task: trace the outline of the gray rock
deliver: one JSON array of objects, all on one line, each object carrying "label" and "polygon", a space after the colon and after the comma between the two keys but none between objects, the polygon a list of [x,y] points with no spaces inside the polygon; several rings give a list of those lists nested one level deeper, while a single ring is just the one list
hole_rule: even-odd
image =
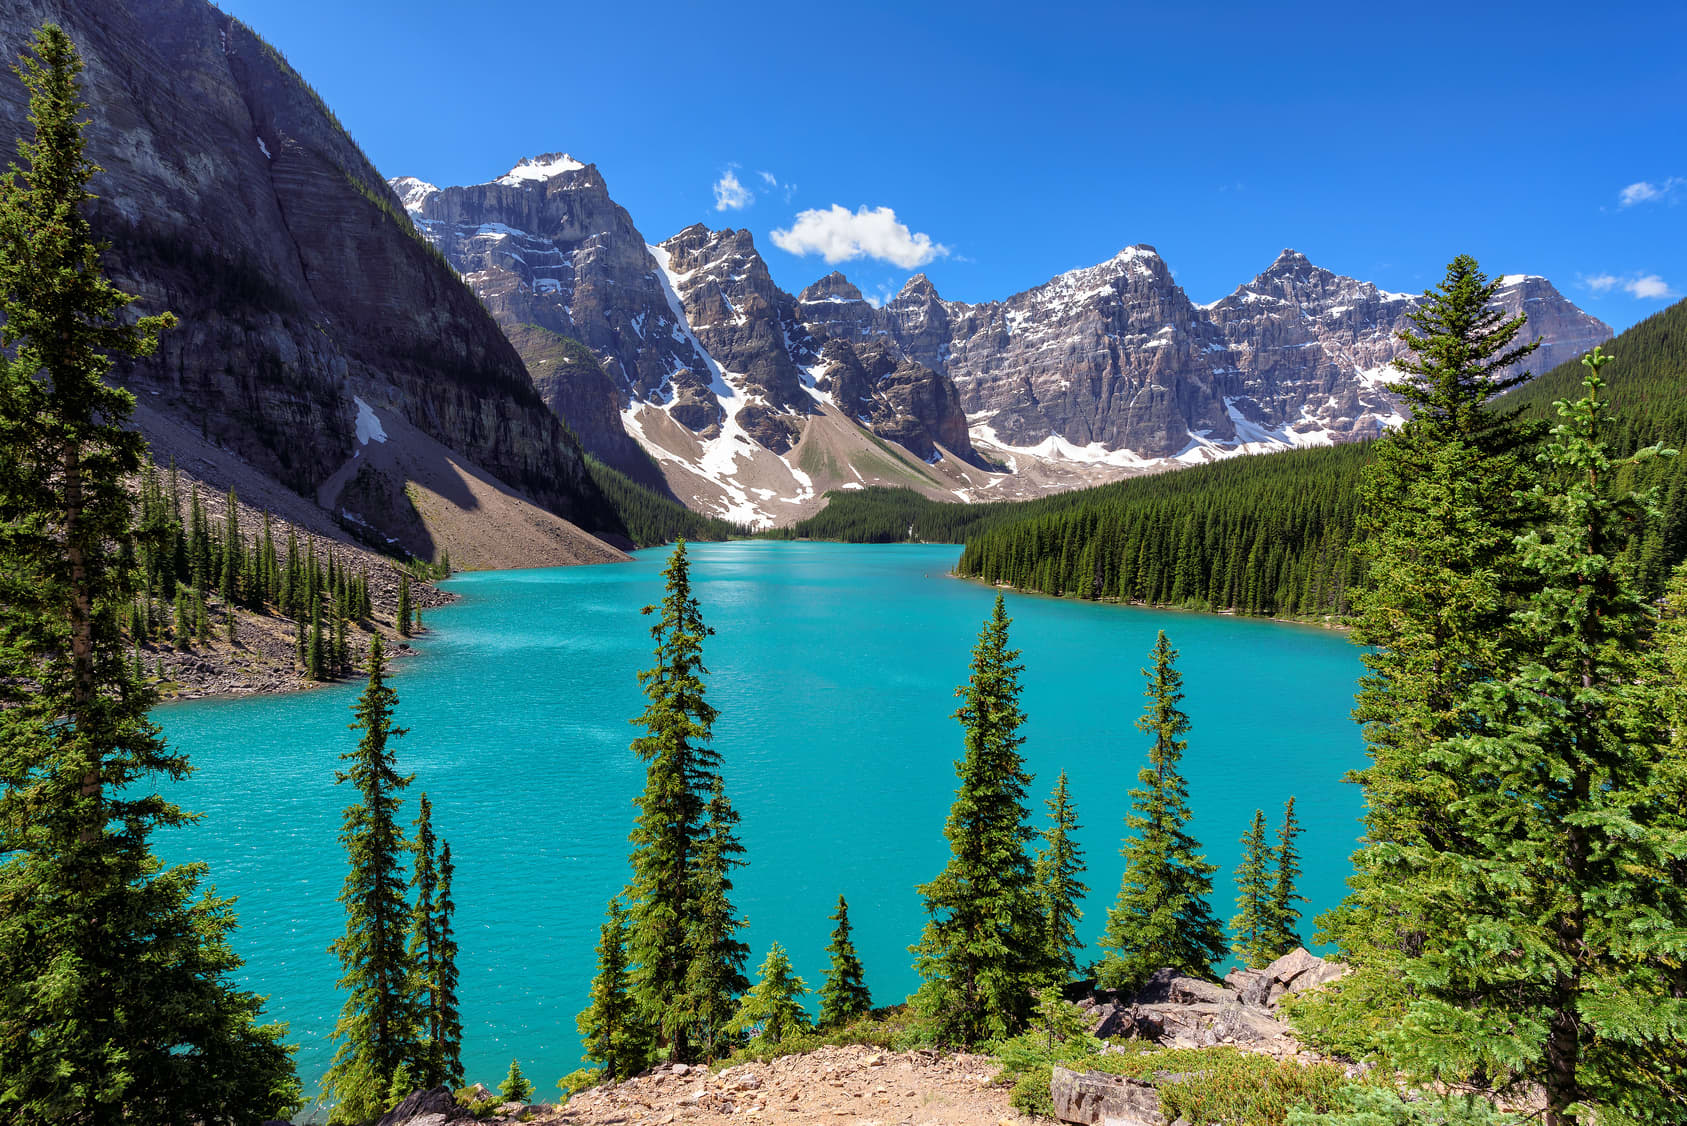
[{"label": "gray rock", "polygon": [[1056,1066],[1052,1073],[1050,1094],[1056,1117],[1063,1121],[1088,1126],[1165,1126],[1158,1092],[1153,1085],[1126,1077],[1094,1072],[1081,1073]]},{"label": "gray rock", "polygon": [[450,1090],[441,1086],[428,1090],[414,1092],[378,1120],[376,1126],[448,1126],[453,1123],[472,1122],[475,1118],[467,1109],[458,1103]]},{"label": "gray rock", "polygon": [[1163,968],[1154,972],[1135,995],[1134,1000],[1137,1005],[1179,1004],[1223,1004],[1233,998],[1223,985],[1186,976],[1170,968]]}]

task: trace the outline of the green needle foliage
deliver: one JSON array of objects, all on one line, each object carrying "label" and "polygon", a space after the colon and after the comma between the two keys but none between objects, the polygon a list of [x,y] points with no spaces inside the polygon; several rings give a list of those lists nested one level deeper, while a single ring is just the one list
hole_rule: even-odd
[{"label": "green needle foliage", "polygon": [[[1427,761],[1438,743],[1469,730],[1461,705],[1474,685],[1508,673],[1516,652],[1510,615],[1519,597],[1516,539],[1532,516],[1527,492],[1536,476],[1521,451],[1529,435],[1509,414],[1496,413],[1489,400],[1524,377],[1504,373],[1535,347],[1516,344],[1524,319],[1504,317],[1492,304],[1497,290],[1469,257],[1460,256],[1413,316],[1418,332],[1402,337],[1417,357],[1396,363],[1406,375],[1393,386],[1414,410],[1410,421],[1378,442],[1362,480],[1360,525],[1366,579],[1355,592],[1354,640],[1367,648],[1355,716],[1364,726],[1371,764],[1354,775],[1366,793],[1365,834],[1344,904],[1320,919],[1320,938],[1335,942],[1356,971],[1329,995],[1328,1023],[1359,1035],[1397,1020],[1409,996],[1402,960],[1445,935],[1429,885],[1411,862],[1416,847],[1458,847],[1464,831],[1453,810],[1465,783]],[[1349,1038],[1343,1050],[1362,1052],[1376,1046]]]},{"label": "green needle foliage", "polygon": [[1278,830],[1275,851],[1276,872],[1272,882],[1264,943],[1272,961],[1302,945],[1299,932],[1300,911],[1296,904],[1306,900],[1295,891],[1300,872],[1298,849],[1295,842],[1302,830],[1294,814],[1295,798],[1291,796],[1285,804],[1284,818]]},{"label": "green needle foliage", "polygon": [[1026,823],[1025,793],[1032,777],[1023,768],[1018,651],[1010,648],[1003,597],[998,595],[973,651],[970,681],[956,690],[964,702],[954,717],[963,724],[965,753],[957,767],[960,783],[944,829],[953,854],[941,875],[918,888],[930,917],[919,943],[910,949],[923,982],[914,999],[916,1008],[931,1023],[940,1042],[965,1044],[1012,1035],[1025,1026],[1032,988],[1043,964],[1044,932],[1028,844],[1035,834]]},{"label": "green needle foliage", "polygon": [[725,1035],[735,1010],[735,998],[748,984],[743,972],[749,947],[735,937],[745,924],[737,915],[728,897],[732,889],[731,870],[744,864],[739,857],[744,851],[735,834],[739,817],[725,795],[723,783],[717,775],[714,779],[703,832],[691,868],[690,931],[687,944],[692,956],[685,977],[685,992],[676,1004],[690,1030],[689,1043],[702,1058],[711,1061],[730,1052],[733,1046]]},{"label": "green needle foliage", "polygon": [[1180,710],[1182,677],[1175,667],[1177,653],[1162,630],[1152,651],[1153,669],[1142,671],[1148,680],[1146,713],[1136,722],[1139,730],[1152,737],[1148,765],[1139,772],[1140,787],[1130,792],[1133,808],[1125,822],[1138,835],[1127,839],[1121,852],[1127,862],[1118,897],[1110,911],[1100,946],[1107,952],[1099,968],[1099,981],[1107,989],[1134,990],[1157,970],[1166,966],[1195,977],[1213,978],[1213,965],[1228,953],[1222,927],[1208,906],[1215,866],[1207,862],[1186,827],[1191,816],[1186,783],[1177,768],[1187,747],[1188,717]]},{"label": "green needle foliage", "polygon": [[1268,840],[1263,810],[1256,810],[1250,829],[1242,836],[1243,858],[1235,873],[1238,912],[1229,922],[1235,955],[1249,968],[1259,968],[1267,965],[1274,959],[1267,937],[1273,883],[1271,872],[1272,852]]},{"label": "green needle foliage", "polygon": [[1404,1022],[1389,1038],[1395,1060],[1419,1077],[1462,1080],[1479,1072],[1500,1088],[1539,1084],[1546,1094],[1546,1125],[1664,1121],[1687,1105],[1687,996],[1682,991],[1687,928],[1687,887],[1667,877],[1687,852],[1687,817],[1653,692],[1644,684],[1644,653],[1655,627],[1653,611],[1616,555],[1634,525],[1654,517],[1642,499],[1606,487],[1617,468],[1608,454],[1599,370],[1607,358],[1597,349],[1587,358],[1586,397],[1559,407],[1562,420],[1541,459],[1546,472],[1531,494],[1545,521],[1518,539],[1529,598],[1513,619],[1519,659],[1507,675],[1468,688],[1454,704],[1468,720],[1463,731],[1439,741],[1422,762],[1426,776],[1455,795],[1446,813],[1455,833],[1397,846],[1439,916],[1427,942],[1402,962],[1412,993]]},{"label": "green needle foliage", "polygon": [[534,1091],[531,1082],[524,1076],[516,1059],[512,1058],[509,1070],[504,1080],[500,1083],[499,1090],[504,1099],[511,1102],[526,1103],[531,1097]]},{"label": "green needle foliage", "polygon": [[164,868],[149,849],[153,829],[185,825],[191,817],[151,789],[156,776],[178,781],[190,772],[185,757],[171,753],[146,715],[154,694],[135,678],[118,620],[138,595],[136,499],[128,485],[145,463],[144,440],[128,426],[134,397],[105,383],[114,357],[146,356],[173,317],[126,315],[135,299],[106,280],[84,209],[89,179],[100,170],[85,158],[77,50],[61,28],[42,26],[16,72],[27,89],[32,136],[19,140],[20,162],[0,177],[0,1122],[229,1123],[293,1111],[300,1095],[282,1025],[257,1025],[261,998],[234,988],[233,902],[199,891],[204,865]]},{"label": "green needle foliage", "polygon": [[649,1064],[651,1053],[650,1036],[642,1015],[632,996],[627,949],[629,930],[628,914],[616,897],[609,902],[607,921],[602,925],[597,949],[598,971],[593,981],[589,1007],[577,1017],[577,1026],[586,1046],[586,1059],[602,1064],[604,1079],[612,1081],[638,1074]]},{"label": "green needle foliage", "polygon": [[808,992],[804,980],[794,974],[786,952],[780,944],[775,941],[760,968],[758,981],[743,997],[731,1022],[732,1031],[745,1034],[755,1029],[760,1039],[769,1043],[779,1043],[792,1034],[807,1031],[810,1027],[809,1018],[800,1001]]},{"label": "green needle foliage", "polygon": [[412,601],[409,575],[400,571],[395,620],[395,628],[400,637],[409,637],[412,633]]},{"label": "green needle foliage", "polygon": [[659,606],[644,607],[644,614],[659,613],[651,634],[656,643],[655,666],[638,674],[648,705],[633,722],[645,729],[631,747],[647,765],[647,776],[630,840],[632,876],[625,895],[630,923],[628,946],[634,993],[654,1033],[668,1045],[670,1058],[680,1062],[718,1051],[734,993],[743,988],[742,968],[748,950],[734,936],[743,925],[729,903],[731,869],[743,863],[735,828],[738,819],[719,784],[720,756],[709,743],[716,711],[707,701],[701,645],[710,634],[691,589],[686,543],[679,540],[665,569],[665,595]]},{"label": "green needle foliage", "polygon": [[335,773],[337,784],[352,783],[358,799],[345,810],[340,840],[347,853],[349,869],[339,899],[346,909],[346,932],[329,947],[344,971],[337,984],[347,995],[332,1037],[339,1043],[324,1084],[326,1095],[335,1102],[330,1122],[359,1123],[381,1116],[384,1098],[400,1065],[419,1056],[415,1038],[420,1016],[410,987],[412,970],[406,942],[413,909],[406,902],[401,857],[407,846],[397,820],[402,791],[413,777],[397,773],[395,752],[388,742],[406,733],[391,723],[398,696],[384,681],[385,655],[379,633],[371,639],[368,684],[353,709],[357,719],[351,728],[364,732],[356,749],[341,756],[351,767]]},{"label": "green needle foliage", "polygon": [[437,952],[432,999],[434,1055],[442,1067],[438,1082],[454,1089],[463,1084],[462,1043],[462,1027],[458,997],[458,973],[455,962],[458,951],[451,924],[455,908],[452,892],[455,871],[449,842],[444,842],[441,848],[435,910],[437,921]]},{"label": "green needle foliage", "polygon": [[823,1029],[841,1027],[868,1013],[872,1008],[870,993],[864,982],[863,967],[853,943],[847,903],[840,893],[836,912],[828,917],[837,923],[826,951],[831,959],[821,994],[821,1007],[818,1026]]},{"label": "green needle foliage", "polygon": [[451,939],[448,843],[442,854],[431,824],[432,807],[425,792],[420,797],[413,852],[414,864],[411,886],[415,893],[407,953],[414,977],[408,989],[417,1006],[420,1022],[410,1073],[421,1088],[459,1085],[462,1073],[460,1054],[461,1029],[455,994],[456,972],[454,962],[457,944]]},{"label": "green needle foliage", "polygon": [[1057,984],[1065,984],[1077,973],[1076,952],[1081,945],[1075,927],[1082,914],[1079,904],[1089,888],[1080,879],[1087,866],[1075,837],[1081,827],[1069,795],[1067,776],[1063,770],[1047,803],[1049,822],[1034,864],[1034,880],[1040,896],[1043,925],[1043,959],[1048,977]]}]

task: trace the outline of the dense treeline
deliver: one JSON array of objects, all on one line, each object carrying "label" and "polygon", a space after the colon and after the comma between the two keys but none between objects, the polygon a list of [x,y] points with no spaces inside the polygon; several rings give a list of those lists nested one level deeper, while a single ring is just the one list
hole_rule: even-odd
[{"label": "dense treeline", "polygon": [[1310,615],[1346,612],[1348,591],[1356,578],[1351,543],[1357,504],[1356,483],[1370,452],[1366,445],[1231,460],[1208,467],[1130,481],[1090,493],[1085,502],[1060,512],[1026,518],[971,537],[957,567],[960,573],[1040,593],[1269,615]]},{"label": "dense treeline", "polygon": [[694,511],[670,497],[664,496],[593,457],[587,454],[586,463],[590,477],[619,517],[628,538],[639,548],[674,542],[679,539],[717,541],[750,535],[747,528]]},{"label": "dense treeline", "polygon": [[[261,531],[249,536],[242,531],[237,496],[228,492],[220,525],[206,511],[196,486],[190,490],[185,509],[179,477],[174,467],[162,478],[148,462],[141,472],[136,550],[139,584],[123,624],[135,646],[166,639],[181,649],[210,641],[212,600],[221,607],[220,631],[230,642],[238,640],[238,608],[262,614],[270,609],[297,622],[297,658],[308,679],[321,680],[343,675],[353,668],[347,632],[354,623],[369,628],[373,612],[367,570],[354,574],[326,550],[319,556],[314,538],[301,547],[296,532],[289,528],[284,546],[278,546],[269,515],[263,513]],[[409,615],[400,608],[399,632],[409,634]]]},{"label": "dense treeline", "polygon": [[[967,547],[956,570],[962,574],[1041,593],[1276,616],[1345,615],[1363,564],[1348,548],[1359,538],[1357,485],[1371,448],[1365,444],[1264,455],[1075,493],[1042,512],[1010,506],[977,506],[927,526],[967,529]],[[1618,459],[1656,442],[1679,448],[1687,442],[1687,302],[1667,309],[1615,338],[1606,375],[1616,424],[1610,441]],[[1620,555],[1646,593],[1660,595],[1672,567],[1687,557],[1687,463],[1680,458],[1621,463],[1606,484],[1614,495],[1654,487],[1663,519],[1638,531]],[[1524,438],[1539,446],[1554,415],[1552,401],[1575,396],[1583,368],[1574,360],[1505,395],[1494,404],[1501,413],[1516,410]],[[892,507],[883,497],[839,511],[829,526],[873,528]]]}]

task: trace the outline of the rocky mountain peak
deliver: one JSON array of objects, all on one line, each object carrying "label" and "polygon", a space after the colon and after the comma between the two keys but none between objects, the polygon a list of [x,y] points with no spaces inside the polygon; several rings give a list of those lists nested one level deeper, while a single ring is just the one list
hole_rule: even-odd
[{"label": "rocky mountain peak", "polygon": [[520,161],[502,176],[493,181],[508,186],[525,186],[542,183],[569,172],[589,170],[595,175],[595,167],[577,160],[565,152],[552,152],[526,158]]},{"label": "rocky mountain peak", "polygon": [[1285,248],[1265,271],[1258,275],[1259,279],[1272,278],[1307,274],[1317,269],[1304,254],[1291,248]]},{"label": "rocky mountain peak", "polygon": [[800,303],[835,302],[844,303],[864,300],[862,291],[856,286],[840,271],[833,271],[802,290],[798,299]]},{"label": "rocky mountain peak", "polygon": [[922,272],[916,274],[907,281],[894,300],[901,301],[905,299],[934,300],[941,300],[937,290],[927,275]]},{"label": "rocky mountain peak", "polygon": [[417,211],[423,206],[428,198],[438,192],[438,187],[414,177],[400,176],[387,181],[389,185],[397,195],[407,212]]}]

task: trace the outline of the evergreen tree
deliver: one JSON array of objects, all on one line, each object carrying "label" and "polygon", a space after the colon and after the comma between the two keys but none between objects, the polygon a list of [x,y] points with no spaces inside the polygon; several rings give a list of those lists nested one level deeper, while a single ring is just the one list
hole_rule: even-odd
[{"label": "evergreen tree", "polygon": [[829,917],[837,923],[826,951],[830,958],[829,968],[820,994],[821,1006],[818,1024],[821,1028],[841,1027],[870,1012],[872,1005],[869,991],[864,982],[863,968],[854,946],[846,901],[840,893],[836,912]]},{"label": "evergreen tree", "polygon": [[533,1087],[521,1071],[518,1061],[512,1058],[509,1070],[506,1077],[499,1086],[500,1093],[507,1102],[526,1103],[533,1095]]},{"label": "evergreen tree", "polygon": [[203,864],[164,868],[149,848],[154,827],[183,825],[188,815],[152,790],[158,776],[179,781],[190,770],[146,716],[155,696],[132,677],[117,612],[133,600],[137,584],[133,496],[127,483],[144,465],[145,442],[129,425],[134,396],[105,382],[114,358],[149,355],[170,316],[127,316],[133,298],[105,279],[84,207],[96,167],[85,158],[78,53],[60,27],[42,26],[17,71],[27,89],[32,133],[18,142],[21,165],[0,176],[0,1116],[9,1122],[152,1123],[229,1123],[293,1111],[300,1095],[282,1025],[257,1025],[261,999],[232,985],[242,961],[231,950],[232,901],[199,892]]},{"label": "evergreen tree", "polygon": [[1031,779],[1023,767],[1018,652],[1010,648],[1004,601],[999,594],[973,651],[970,681],[956,690],[964,702],[955,715],[964,727],[964,758],[956,764],[960,783],[944,829],[953,854],[941,875],[918,888],[930,917],[919,943],[911,949],[923,983],[915,997],[916,1006],[933,1024],[941,1041],[964,1044],[1017,1033],[1028,1015],[1033,982],[1041,967],[1044,931],[1027,843],[1035,834],[1026,824],[1025,793]]},{"label": "evergreen tree", "polygon": [[632,748],[647,765],[647,778],[630,838],[632,877],[625,895],[631,924],[629,944],[635,994],[653,1030],[670,1045],[670,1058],[684,1061],[692,1056],[681,1000],[688,995],[686,977],[694,961],[691,939],[693,864],[705,806],[720,760],[709,744],[716,711],[705,699],[702,641],[710,634],[691,590],[685,542],[678,542],[664,571],[666,589],[660,606],[645,607],[644,613],[660,613],[651,633],[655,641],[655,666],[638,674],[648,704],[634,722],[646,731],[632,742]]},{"label": "evergreen tree", "polygon": [[407,847],[397,820],[401,793],[412,778],[397,772],[395,750],[388,743],[406,733],[391,722],[398,697],[385,683],[385,654],[378,634],[371,641],[368,684],[354,707],[354,729],[364,732],[355,750],[340,756],[352,765],[336,774],[337,784],[352,783],[358,798],[345,812],[340,840],[347,852],[349,871],[338,900],[346,907],[346,933],[329,947],[345,971],[337,983],[347,996],[333,1034],[338,1046],[324,1084],[326,1094],[336,1101],[330,1121],[357,1124],[382,1114],[382,1100],[400,1064],[418,1058],[414,1038],[419,1016],[411,989],[411,961],[407,949],[407,932],[412,913],[405,901],[401,854]]},{"label": "evergreen tree", "polygon": [[1127,840],[1121,852],[1127,862],[1118,897],[1110,912],[1100,946],[1107,951],[1098,974],[1104,988],[1135,989],[1156,970],[1167,966],[1190,976],[1213,978],[1213,965],[1228,953],[1222,930],[1208,903],[1215,866],[1206,861],[1186,827],[1191,816],[1186,783],[1177,769],[1187,747],[1188,717],[1177,707],[1183,698],[1181,674],[1174,668],[1177,653],[1162,630],[1152,653],[1153,669],[1142,671],[1148,680],[1146,713],[1137,721],[1138,729],[1152,737],[1147,766],[1138,773],[1140,787],[1130,792],[1133,808],[1125,821],[1138,835]]},{"label": "evergreen tree", "polygon": [[455,872],[450,843],[442,842],[435,904],[437,947],[432,1005],[434,1020],[434,1057],[441,1065],[440,1082],[453,1089],[461,1086],[464,1078],[461,1056],[462,1042],[462,1027],[457,993],[458,975],[456,964],[458,945],[454,938],[452,924],[455,908],[452,892]]},{"label": "evergreen tree", "polygon": [[1229,925],[1233,940],[1233,950],[1246,967],[1263,968],[1276,958],[1269,938],[1273,888],[1271,847],[1268,842],[1263,810],[1256,810],[1250,829],[1242,836],[1243,858],[1235,873],[1238,912],[1231,920]]},{"label": "evergreen tree", "polygon": [[1291,796],[1285,804],[1284,818],[1278,830],[1275,851],[1276,868],[1269,900],[1269,910],[1263,939],[1266,952],[1274,960],[1302,945],[1299,930],[1300,911],[1296,904],[1306,900],[1296,892],[1296,883],[1300,875],[1299,854],[1295,841],[1301,830],[1294,813],[1295,798]]},{"label": "evergreen tree", "polygon": [[687,943],[691,958],[685,977],[684,992],[674,1006],[688,1030],[687,1041],[704,1059],[714,1060],[731,1049],[724,1036],[734,1012],[734,999],[748,984],[743,971],[749,947],[735,937],[745,924],[737,916],[728,897],[732,888],[731,869],[743,865],[735,827],[740,819],[725,796],[723,784],[717,775],[713,782],[703,833],[695,847],[688,912],[691,920]]},{"label": "evergreen tree", "polygon": [[577,1017],[577,1026],[586,1046],[586,1058],[603,1065],[605,1079],[612,1081],[638,1074],[649,1064],[651,1049],[649,1032],[631,993],[631,978],[627,956],[629,930],[628,915],[617,897],[609,902],[607,921],[602,925],[597,950],[598,972],[593,981],[590,1006]]},{"label": "evergreen tree", "polygon": [[426,793],[421,794],[413,844],[413,873],[410,884],[415,894],[407,954],[414,979],[407,987],[421,1015],[414,1055],[408,1070],[422,1088],[432,1088],[445,1082],[449,1067],[443,1055],[447,1037],[443,1028],[447,1015],[443,1008],[441,984],[444,936],[450,922],[441,915],[437,840],[431,823],[432,808]]},{"label": "evergreen tree", "polygon": [[1410,1073],[1463,1080],[1477,1073],[1501,1089],[1538,1083],[1545,1094],[1547,1126],[1591,1121],[1652,1122],[1679,1115],[1687,1089],[1686,1009],[1681,935],[1687,934],[1687,886],[1666,877],[1687,853],[1687,801],[1644,670],[1654,614],[1617,555],[1631,528],[1653,517],[1642,500],[1610,485],[1619,468],[1609,454],[1600,370],[1607,358],[1597,349],[1589,356],[1584,399],[1559,405],[1563,419],[1541,459],[1548,472],[1532,493],[1546,520],[1519,540],[1530,597],[1514,619],[1521,659],[1505,677],[1470,686],[1452,706],[1470,720],[1423,759],[1431,782],[1459,793],[1447,814],[1453,833],[1398,846],[1418,882],[1413,894],[1437,905],[1439,926],[1402,963],[1411,991],[1405,1020],[1388,1040],[1395,1059]]},{"label": "evergreen tree", "polygon": [[776,1044],[795,1033],[808,1030],[811,1024],[800,1000],[807,994],[806,982],[794,974],[786,952],[779,943],[774,942],[760,968],[758,981],[743,997],[729,1025],[734,1032],[745,1033],[755,1030],[759,1039]]},{"label": "evergreen tree", "polygon": [[409,575],[400,571],[395,620],[395,627],[398,634],[403,637],[409,637],[411,633],[412,604]]},{"label": "evergreen tree", "polygon": [[225,500],[225,525],[223,545],[220,593],[225,605],[231,609],[242,595],[239,583],[241,573],[244,569],[243,544],[239,529],[238,506],[235,492],[231,487]]},{"label": "evergreen tree", "polygon": [[1418,846],[1463,847],[1456,810],[1464,782],[1430,763],[1439,742],[1466,732],[1459,705],[1474,685],[1508,674],[1516,643],[1509,616],[1517,600],[1517,537],[1530,517],[1527,493],[1535,474],[1521,453],[1530,433],[1488,404],[1496,394],[1529,378],[1516,368],[1536,346],[1517,343],[1525,318],[1506,316],[1494,302],[1500,284],[1488,280],[1470,257],[1460,256],[1410,317],[1416,330],[1400,337],[1414,355],[1396,362],[1404,377],[1391,385],[1413,410],[1411,420],[1376,443],[1373,460],[1362,476],[1358,527],[1365,579],[1354,590],[1353,640],[1367,648],[1355,716],[1364,726],[1371,764],[1355,775],[1365,792],[1364,838],[1344,905],[1320,919],[1321,938],[1335,941],[1354,971],[1324,1003],[1348,1006],[1334,1021],[1354,1027],[1391,1024],[1408,998],[1401,960],[1441,937],[1447,924],[1419,872],[1405,865]]},{"label": "evergreen tree", "polygon": [[1068,791],[1067,774],[1062,771],[1047,805],[1049,820],[1034,866],[1034,878],[1041,900],[1043,959],[1048,974],[1056,984],[1064,984],[1077,973],[1076,951],[1081,945],[1075,927],[1082,914],[1079,903],[1089,890],[1080,878],[1086,867],[1076,836],[1080,828]]}]

